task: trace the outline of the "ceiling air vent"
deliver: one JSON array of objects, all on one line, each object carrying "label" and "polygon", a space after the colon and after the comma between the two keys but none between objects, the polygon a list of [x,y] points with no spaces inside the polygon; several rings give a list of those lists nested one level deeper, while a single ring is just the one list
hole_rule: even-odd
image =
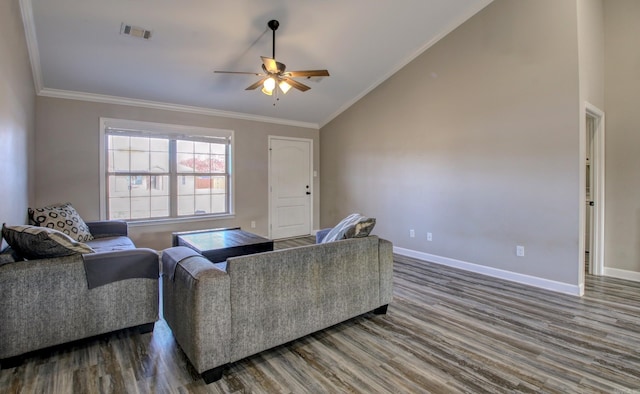
[{"label": "ceiling air vent", "polygon": [[120,33],[124,35],[140,38],[147,40],[151,38],[152,33],[150,30],[139,27],[126,24],[122,22]]}]

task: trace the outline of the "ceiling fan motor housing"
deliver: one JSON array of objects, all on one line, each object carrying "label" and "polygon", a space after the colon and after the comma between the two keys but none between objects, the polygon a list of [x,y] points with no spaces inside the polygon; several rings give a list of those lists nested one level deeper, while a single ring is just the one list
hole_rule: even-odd
[{"label": "ceiling fan motor housing", "polygon": [[274,31],[278,29],[279,25],[279,22],[276,20],[270,20],[268,23],[268,27],[272,30]]}]

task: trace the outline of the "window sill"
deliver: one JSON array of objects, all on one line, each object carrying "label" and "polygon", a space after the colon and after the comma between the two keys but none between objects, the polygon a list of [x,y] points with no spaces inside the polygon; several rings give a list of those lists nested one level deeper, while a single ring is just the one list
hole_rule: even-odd
[{"label": "window sill", "polygon": [[179,223],[196,222],[218,220],[227,219],[231,219],[235,218],[234,212],[229,214],[215,215],[202,215],[186,217],[145,220],[135,221],[127,221],[129,227],[139,227],[161,225]]}]

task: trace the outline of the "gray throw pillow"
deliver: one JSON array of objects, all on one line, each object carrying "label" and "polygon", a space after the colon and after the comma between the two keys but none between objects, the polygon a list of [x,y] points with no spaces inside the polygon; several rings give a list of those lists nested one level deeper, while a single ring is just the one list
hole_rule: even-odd
[{"label": "gray throw pillow", "polygon": [[2,236],[18,255],[28,259],[35,259],[59,257],[78,254],[94,253],[93,249],[84,243],[77,242],[65,234],[59,231],[50,228],[26,225],[10,226],[3,224],[2,231]]},{"label": "gray throw pillow", "polygon": [[322,241],[322,243],[326,243],[347,238],[355,238],[368,236],[375,225],[376,221],[375,218],[368,218],[358,213],[354,213],[349,215],[345,218],[332,229],[329,232]]},{"label": "gray throw pillow", "polygon": [[28,209],[29,218],[32,224],[43,227],[46,227],[60,231],[77,241],[81,242],[85,242],[93,239],[88,227],[84,221],[70,203],[47,206],[42,208]]}]

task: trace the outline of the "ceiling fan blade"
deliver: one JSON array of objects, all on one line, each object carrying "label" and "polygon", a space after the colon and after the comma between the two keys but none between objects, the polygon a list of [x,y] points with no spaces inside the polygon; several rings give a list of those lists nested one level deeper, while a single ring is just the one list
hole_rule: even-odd
[{"label": "ceiling fan blade", "polygon": [[245,90],[254,90],[263,84],[264,82],[267,78],[263,78],[246,88]]},{"label": "ceiling fan blade", "polygon": [[303,92],[308,90],[311,89],[310,87],[292,79],[288,78],[284,78],[283,80],[290,85],[295,88]]},{"label": "ceiling fan blade", "polygon": [[267,57],[261,56],[262,62],[263,60],[264,67],[268,73],[278,73],[278,68],[275,60]]},{"label": "ceiling fan blade", "polygon": [[291,71],[286,73],[287,76],[295,78],[296,77],[323,77],[330,76],[328,71],[326,70],[305,70],[301,71]]},{"label": "ceiling fan blade", "polygon": [[218,73],[237,74],[241,74],[250,75],[263,76],[264,74],[252,72],[244,72],[226,71],[214,71],[214,73]]}]

